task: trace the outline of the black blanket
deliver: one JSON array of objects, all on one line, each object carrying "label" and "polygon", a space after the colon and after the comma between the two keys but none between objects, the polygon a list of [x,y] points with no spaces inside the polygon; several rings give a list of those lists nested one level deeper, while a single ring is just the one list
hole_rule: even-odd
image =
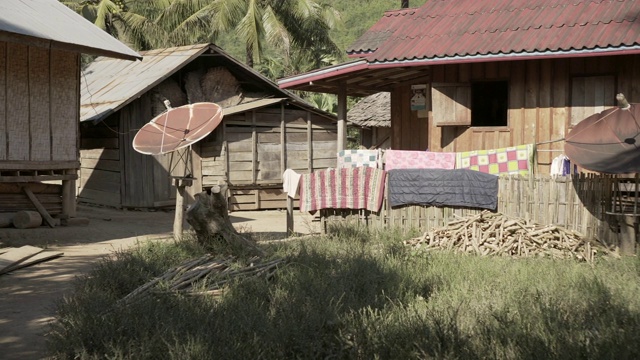
[{"label": "black blanket", "polygon": [[493,210],[497,209],[498,183],[498,177],[496,176],[472,170],[462,169],[451,170],[433,169],[409,169],[403,170],[397,169],[388,171],[388,199],[391,206],[397,206],[410,204],[440,206],[454,206],[478,208]]}]

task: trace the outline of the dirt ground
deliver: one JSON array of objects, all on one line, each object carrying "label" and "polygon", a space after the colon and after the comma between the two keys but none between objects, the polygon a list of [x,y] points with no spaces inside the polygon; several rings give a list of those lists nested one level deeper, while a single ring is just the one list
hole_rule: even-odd
[{"label": "dirt ground", "polygon": [[[44,226],[36,229],[18,229],[12,228],[0,229],[0,247],[32,245],[64,252],[62,257],[0,276],[0,358],[5,360],[16,359],[43,359],[45,344],[44,332],[54,313],[54,306],[71,288],[73,279],[89,270],[93,263],[117,250],[127,248],[143,241],[170,241],[174,215],[173,211],[129,211],[79,205],[78,216],[90,218],[90,225],[49,228]],[[231,220],[238,231],[255,233],[257,239],[280,239],[285,237],[286,225],[286,211],[252,211],[234,212],[230,214]],[[294,232],[306,234],[319,231],[319,225],[310,215],[302,214],[296,210],[294,214]]]}]

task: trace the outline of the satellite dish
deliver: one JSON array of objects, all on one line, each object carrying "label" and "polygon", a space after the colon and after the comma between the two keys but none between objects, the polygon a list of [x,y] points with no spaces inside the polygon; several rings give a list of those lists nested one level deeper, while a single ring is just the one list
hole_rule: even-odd
[{"label": "satellite dish", "polygon": [[565,148],[565,153],[571,161],[586,169],[599,172],[616,174],[640,172],[640,112],[640,104],[629,104],[620,93],[618,100],[624,100],[621,105],[587,117],[575,126],[566,137]]},{"label": "satellite dish", "polygon": [[133,140],[133,148],[140,153],[150,155],[158,155],[165,154],[188,146],[202,139],[212,132],[221,122],[223,116],[222,109],[218,104],[203,102],[181,106],[176,108],[170,108],[165,112],[157,116],[139,130]]}]

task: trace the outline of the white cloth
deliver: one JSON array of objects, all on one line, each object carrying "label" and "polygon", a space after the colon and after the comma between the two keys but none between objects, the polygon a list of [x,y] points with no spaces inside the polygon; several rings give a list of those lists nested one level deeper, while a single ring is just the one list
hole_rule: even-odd
[{"label": "white cloth", "polygon": [[562,176],[563,174],[563,164],[565,156],[563,155],[559,155],[552,160],[552,162],[550,170],[550,175],[553,177]]},{"label": "white cloth", "polygon": [[301,174],[296,173],[293,169],[286,169],[282,175],[283,181],[283,188],[284,192],[286,192],[289,197],[294,198],[297,196]]}]

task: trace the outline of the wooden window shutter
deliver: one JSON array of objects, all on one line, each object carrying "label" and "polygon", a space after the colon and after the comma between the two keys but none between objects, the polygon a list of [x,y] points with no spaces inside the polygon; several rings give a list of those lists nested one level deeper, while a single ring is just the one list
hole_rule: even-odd
[{"label": "wooden window shutter", "polygon": [[571,126],[575,125],[589,116],[598,113],[615,106],[615,76],[599,76],[575,77],[572,79],[571,98]]},{"label": "wooden window shutter", "polygon": [[435,126],[471,126],[471,87],[469,83],[434,83],[432,86],[432,112]]}]

